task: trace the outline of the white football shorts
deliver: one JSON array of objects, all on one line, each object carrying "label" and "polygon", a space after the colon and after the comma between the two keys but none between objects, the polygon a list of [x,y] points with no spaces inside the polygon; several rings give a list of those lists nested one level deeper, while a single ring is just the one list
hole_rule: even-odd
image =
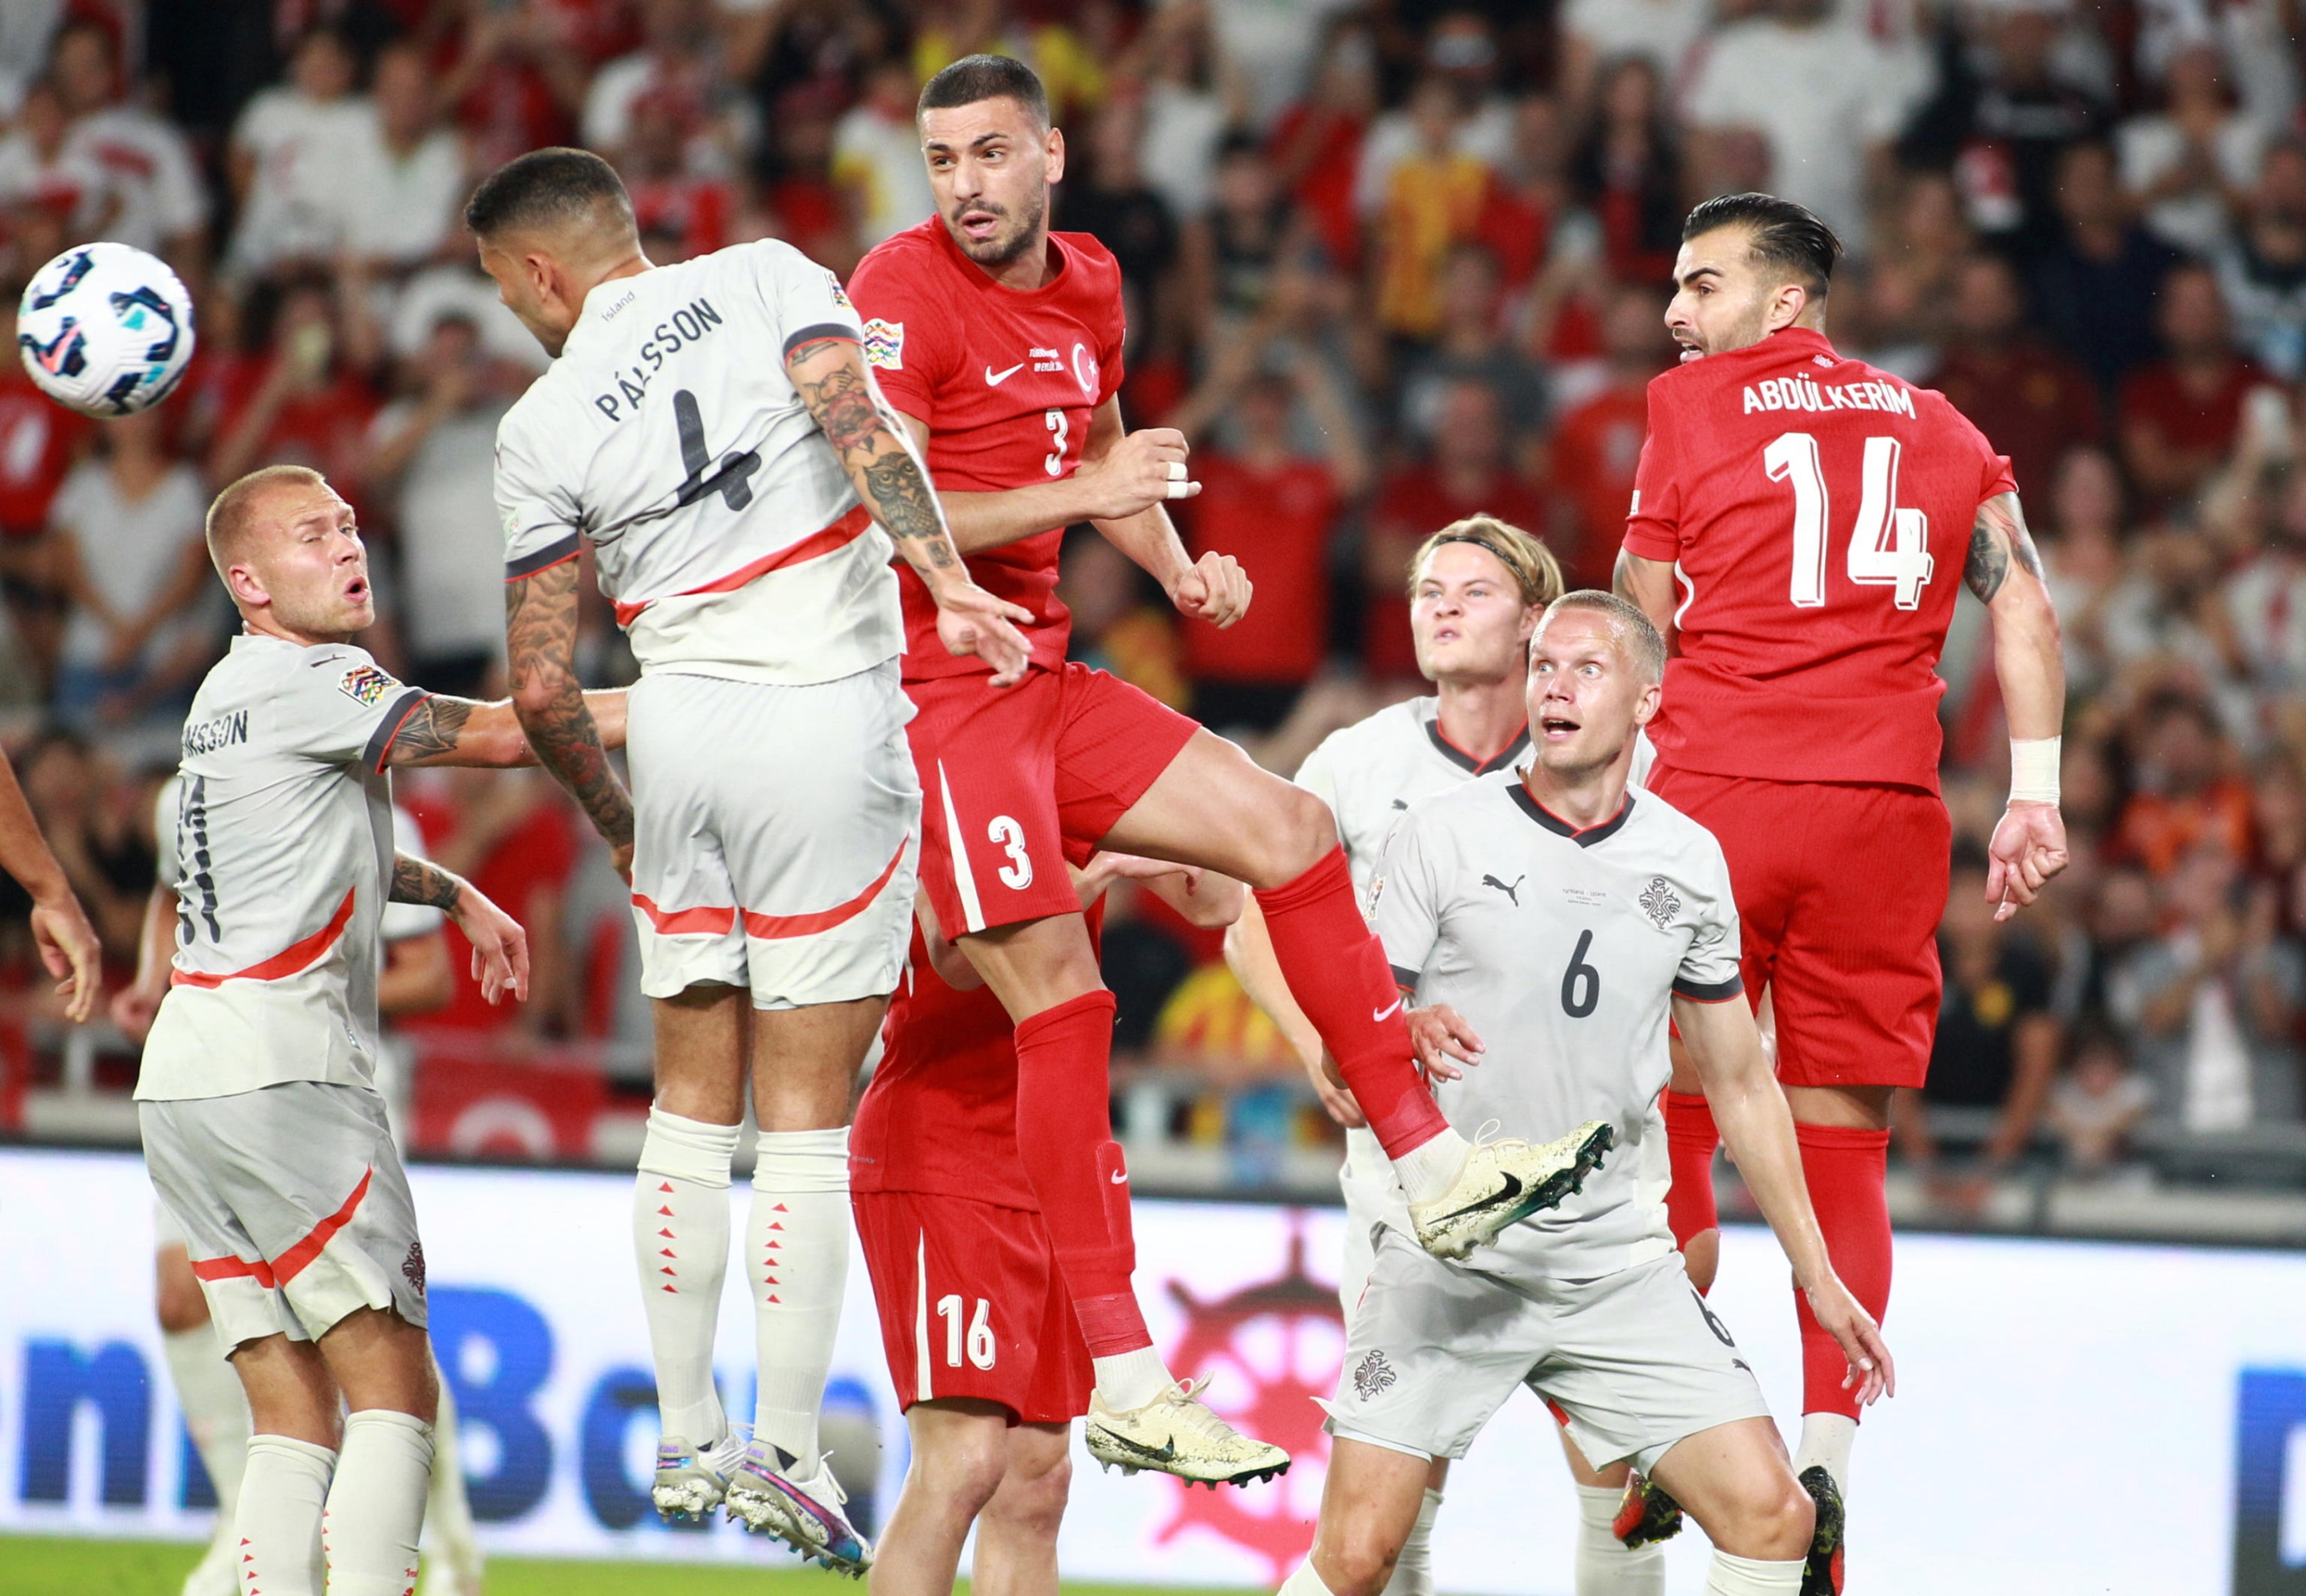
[{"label": "white football shorts", "polygon": [[636,811],[633,890],[645,995],[667,999],[695,985],[719,984],[748,988],[756,1008],[786,1009],[884,995],[894,991],[909,945],[915,893],[920,793],[904,728],[913,713],[894,661],[818,685],[764,684],[659,670],[629,690],[627,747]]},{"label": "white football shorts", "polygon": [[1555,1409],[1587,1461],[1597,1468],[1627,1459],[1646,1474],[1676,1442],[1712,1427],[1768,1413],[1757,1381],[1719,1320],[1689,1284],[1678,1252],[1590,1281],[1503,1280],[1439,1261],[1388,1226],[1379,1235],[1366,1293],[1348,1320],[1347,1346],[1327,1427],[1332,1434],[1418,1455],[1459,1458],[1516,1387],[1525,1383]]},{"label": "white football shorts", "polygon": [[147,1165],[166,1216],[187,1249],[224,1349],[274,1334],[313,1341],[359,1308],[392,1309],[419,1328],[426,1325],[424,1259],[410,1192],[379,1094],[365,1086],[293,1080],[222,1097],[141,1101],[138,1105]]}]

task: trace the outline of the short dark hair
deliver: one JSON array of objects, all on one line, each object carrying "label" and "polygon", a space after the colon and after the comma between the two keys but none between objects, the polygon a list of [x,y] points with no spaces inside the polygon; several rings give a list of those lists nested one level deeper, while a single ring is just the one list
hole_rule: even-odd
[{"label": "short dark hair", "polygon": [[1689,211],[1680,235],[1683,243],[1726,226],[1743,226],[1750,231],[1752,254],[1759,261],[1796,272],[1810,294],[1823,297],[1828,291],[1834,263],[1843,252],[1842,243],[1830,226],[1805,206],[1761,192],[1717,196],[1704,201]]},{"label": "short dark hair", "polygon": [[465,222],[476,239],[486,239],[509,230],[549,226],[594,220],[605,206],[631,228],[634,216],[629,197],[615,170],[599,156],[584,149],[555,147],[534,150],[510,160],[480,183],[465,206]]},{"label": "short dark hair", "polygon": [[1031,114],[1039,126],[1046,128],[1051,121],[1049,100],[1042,81],[1030,67],[1011,56],[981,53],[961,57],[939,71],[924,85],[917,103],[917,115],[934,109],[954,108],[996,98],[1011,98]]}]

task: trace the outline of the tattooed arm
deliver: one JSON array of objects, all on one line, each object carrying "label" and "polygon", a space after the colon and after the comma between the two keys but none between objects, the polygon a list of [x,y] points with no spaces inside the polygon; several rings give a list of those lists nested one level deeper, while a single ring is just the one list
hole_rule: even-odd
[{"label": "tattooed arm", "polygon": [[2063,824],[2055,801],[2055,755],[2063,717],[2065,690],[2059,624],[2043,578],[2043,570],[2015,492],[1986,499],[1977,510],[1964,576],[1966,585],[1988,608],[1994,620],[1995,664],[2016,766],[2019,742],[2037,745],[2028,752],[2046,768],[2049,786],[2031,798],[2023,797],[2013,768],[2013,797],[1992,835],[1986,896],[2003,919],[2033,900],[2042,884],[2063,869],[2069,858]]},{"label": "tattooed arm", "polygon": [[833,448],[867,509],[886,530],[939,607],[939,633],[952,653],[976,653],[994,668],[995,686],[1005,686],[1022,677],[1028,647],[1011,622],[1030,620],[1029,612],[985,592],[969,576],[947,525],[944,511],[904,424],[882,399],[866,368],[859,347],[848,338],[816,337],[795,346],[786,355],[786,368],[802,400]]},{"label": "tattooed arm", "polygon": [[[391,765],[508,768],[533,766],[540,763],[525,735],[512,700],[480,702],[432,694],[417,705],[393,737],[386,763]],[[591,690],[583,695],[603,748],[622,747],[625,736],[625,690]]]},{"label": "tattooed arm", "polygon": [[440,909],[464,935],[471,948],[471,972],[482,985],[483,998],[492,1005],[508,991],[522,1001],[527,996],[529,965],[525,935],[519,925],[466,881],[427,861],[397,851],[389,898],[395,902],[414,903]]},{"label": "tattooed arm", "polygon": [[570,559],[506,583],[508,651],[513,688],[512,707],[540,763],[574,796],[614,853],[620,871],[628,869],[634,827],[632,802],[610,764],[601,730],[576,680],[575,661],[580,561]]}]

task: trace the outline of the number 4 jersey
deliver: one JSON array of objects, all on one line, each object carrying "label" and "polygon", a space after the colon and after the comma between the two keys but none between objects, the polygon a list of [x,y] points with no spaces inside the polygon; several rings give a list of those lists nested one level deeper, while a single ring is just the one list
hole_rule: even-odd
[{"label": "number 4 jersey", "polygon": [[1676,565],[1679,644],[1651,734],[1661,764],[1726,776],[1903,785],[1935,791],[1941,738],[1935,710],[1944,686],[1934,671],[1953,611],[1977,506],[2015,487],[2007,462],[1944,397],[1837,354],[1820,333],[1793,328],[1745,349],[1684,363],[1649,384],[1649,424],[1624,544],[1629,554]]},{"label": "number 4 jersey", "polygon": [[560,355],[506,415],[499,427],[496,491],[506,535],[508,581],[576,557],[582,541],[594,548],[600,582],[644,670],[803,686],[852,675],[899,654],[903,643],[889,538],[859,505],[845,470],[786,373],[786,354],[813,338],[861,341],[861,329],[835,277],[785,243],[763,240],[603,283],[592,291]]}]

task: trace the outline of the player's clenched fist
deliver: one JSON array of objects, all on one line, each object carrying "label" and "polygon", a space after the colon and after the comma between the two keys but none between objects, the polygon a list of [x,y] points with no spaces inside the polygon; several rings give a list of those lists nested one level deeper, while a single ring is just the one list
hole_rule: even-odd
[{"label": "player's clenched fist", "polygon": [[1170,595],[1180,613],[1209,622],[1221,628],[1229,627],[1248,612],[1253,585],[1234,557],[1209,552],[1178,580]]},{"label": "player's clenched fist", "polygon": [[1022,679],[1029,659],[1029,646],[1012,622],[1030,622],[1031,613],[963,578],[946,584],[935,593],[938,636],[950,653],[977,656],[991,667],[993,686],[1004,688]]},{"label": "player's clenched fist", "polygon": [[493,1006],[508,989],[517,1000],[526,1001],[529,979],[529,958],[525,931],[514,919],[467,883],[463,883],[447,913],[470,943],[473,952],[471,975],[481,983],[483,999]]},{"label": "player's clenched fist", "polygon": [[1188,446],[1183,432],[1172,428],[1149,428],[1129,433],[1098,459],[1083,461],[1075,473],[1075,481],[1089,489],[1090,518],[1099,520],[1119,519],[1137,514],[1169,499],[1191,498],[1200,492],[1200,483],[1191,480],[1186,462]]}]

